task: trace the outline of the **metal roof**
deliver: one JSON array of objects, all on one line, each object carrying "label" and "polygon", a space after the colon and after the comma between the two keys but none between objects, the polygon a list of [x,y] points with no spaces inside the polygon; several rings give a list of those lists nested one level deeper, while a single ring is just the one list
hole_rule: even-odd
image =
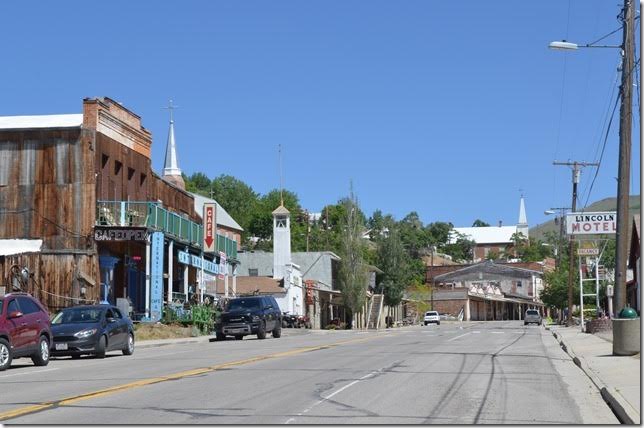
[{"label": "metal roof", "polygon": [[[497,227],[499,226],[481,227],[468,227],[454,228],[453,231],[460,233],[479,244],[508,243],[512,243],[512,235],[517,232],[517,225],[513,226],[505,226]],[[455,235],[450,233],[450,243],[454,243],[456,240]]]},{"label": "metal roof", "polygon": [[216,224],[227,227],[236,230],[243,231],[243,229],[226,211],[216,200],[199,195],[195,193],[189,192],[194,198],[194,204],[196,213],[201,217],[203,212],[203,207],[204,203],[214,203],[217,205],[216,216]]},{"label": "metal roof", "polygon": [[40,115],[18,116],[0,116],[0,129],[26,129],[61,128],[76,128],[81,126],[83,122],[83,114],[58,114],[56,115]]}]

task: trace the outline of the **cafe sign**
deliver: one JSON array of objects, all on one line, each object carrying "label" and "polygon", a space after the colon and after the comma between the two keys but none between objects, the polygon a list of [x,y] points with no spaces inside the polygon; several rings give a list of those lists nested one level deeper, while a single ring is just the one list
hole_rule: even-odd
[{"label": "cafe sign", "polygon": [[603,234],[615,234],[617,229],[617,216],[616,212],[585,212],[583,213],[569,213],[566,217],[566,231],[568,235],[580,235]]},{"label": "cafe sign", "polygon": [[94,241],[146,241],[147,239],[148,233],[146,228],[95,228],[94,233]]},{"label": "cafe sign", "polygon": [[187,253],[188,252],[178,251],[178,259],[179,263],[180,263],[192,266],[198,269],[202,269],[207,272],[214,274],[218,274],[219,265],[217,264],[197,256]]}]

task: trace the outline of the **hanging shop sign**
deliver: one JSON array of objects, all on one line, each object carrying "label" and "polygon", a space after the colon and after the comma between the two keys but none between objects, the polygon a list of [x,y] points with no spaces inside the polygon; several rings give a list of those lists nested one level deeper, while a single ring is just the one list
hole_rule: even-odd
[{"label": "hanging shop sign", "polygon": [[161,231],[152,233],[151,251],[150,292],[150,317],[151,321],[155,322],[160,320],[162,315],[163,295],[163,276],[164,254],[164,235]]},{"label": "hanging shop sign", "polygon": [[566,230],[568,235],[609,234],[615,234],[617,229],[616,225],[617,221],[617,217],[616,212],[593,212],[589,213],[569,213],[566,217]]},{"label": "hanging shop sign", "polygon": [[203,251],[207,253],[215,253],[216,241],[216,203],[204,203],[203,210]]},{"label": "hanging shop sign", "polygon": [[178,259],[179,263],[189,265],[199,269],[203,268],[204,271],[214,274],[218,274],[219,268],[217,264],[197,256],[187,253],[188,252],[178,251]]},{"label": "hanging shop sign", "polygon": [[577,255],[580,256],[598,256],[600,251],[599,252],[599,248],[578,248],[577,251]]},{"label": "hanging shop sign", "polygon": [[146,241],[148,236],[147,228],[121,228],[117,229],[113,228],[95,228],[94,233],[94,241]]},{"label": "hanging shop sign", "polygon": [[227,257],[225,253],[220,251],[219,254],[220,255],[219,272],[218,270],[219,276],[218,274],[219,279],[224,279],[224,276],[228,273],[227,270]]}]

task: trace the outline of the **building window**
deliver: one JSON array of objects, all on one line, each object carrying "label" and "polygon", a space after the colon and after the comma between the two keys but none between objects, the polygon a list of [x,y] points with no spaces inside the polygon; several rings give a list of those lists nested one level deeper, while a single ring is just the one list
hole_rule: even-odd
[{"label": "building window", "polygon": [[522,287],[522,282],[521,281],[517,281],[517,287]]},{"label": "building window", "polygon": [[116,160],[115,159],[114,168],[114,175],[119,175],[121,171],[122,167],[122,163]]},{"label": "building window", "polygon": [[135,173],[135,170],[133,168],[129,168],[128,166],[128,181],[131,181]]},{"label": "building window", "polygon": [[145,182],[147,177],[146,174],[142,173],[140,175],[140,185],[142,186]]},{"label": "building window", "polygon": [[256,268],[249,268],[249,276],[257,277],[258,275],[258,269]]},{"label": "building window", "polygon": [[102,168],[104,169],[106,166],[109,160],[109,156],[102,154],[101,165]]}]

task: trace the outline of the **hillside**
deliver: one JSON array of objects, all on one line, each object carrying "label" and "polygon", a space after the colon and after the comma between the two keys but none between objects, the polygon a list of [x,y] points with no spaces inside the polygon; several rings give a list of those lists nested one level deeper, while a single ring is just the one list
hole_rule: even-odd
[{"label": "hillside", "polygon": [[[535,226],[529,229],[529,236],[541,240],[545,240],[545,233],[549,231],[558,232],[558,227],[555,223],[553,214],[553,219],[547,222]],[[586,207],[585,212],[594,212],[615,211],[616,207],[617,199],[613,197],[614,198],[607,198],[593,203]],[[629,224],[632,220],[633,214],[639,213],[641,204],[640,195],[631,195],[629,202]]]}]

